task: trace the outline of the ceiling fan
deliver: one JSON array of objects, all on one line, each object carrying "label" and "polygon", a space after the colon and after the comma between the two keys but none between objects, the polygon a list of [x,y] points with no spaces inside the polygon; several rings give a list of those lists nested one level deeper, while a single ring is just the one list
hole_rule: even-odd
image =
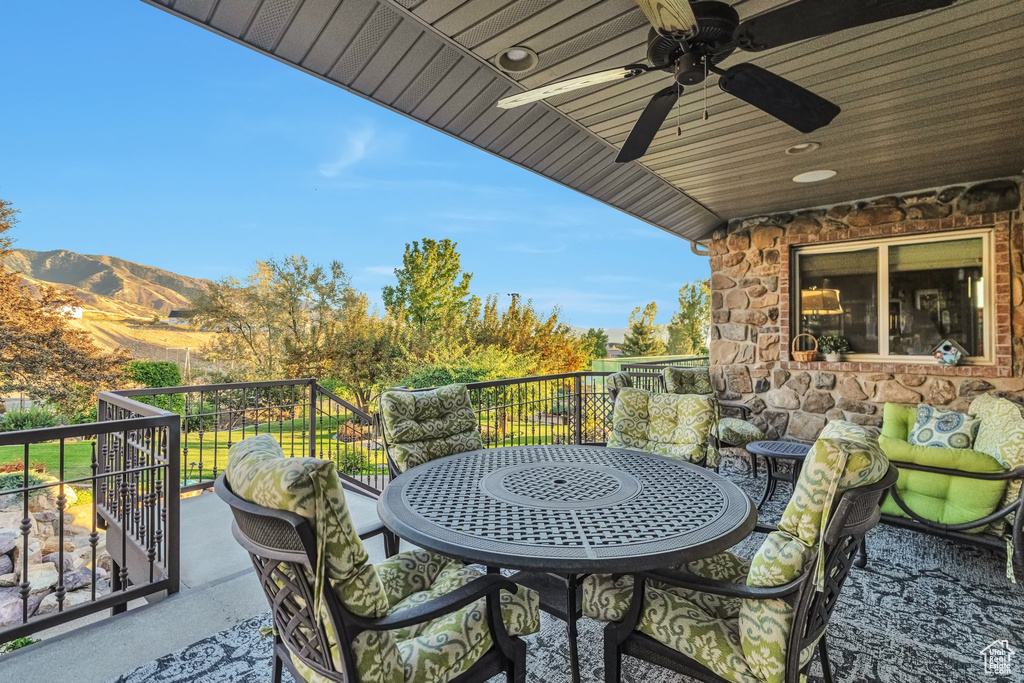
[{"label": "ceiling fan", "polygon": [[741,63],[724,70],[717,65],[737,50],[757,52],[851,28],[952,5],[957,0],[799,0],[741,22],[734,7],[717,0],[635,0],[652,25],[647,44],[647,64],[633,64],[557,82],[502,99],[497,103],[499,107],[508,109],[597,84],[629,79],[655,70],[673,74],[672,84],[654,95],[641,114],[616,158],[616,162],[628,162],[643,156],[677,101],[684,87],[703,83],[712,73],[719,76],[719,88],[758,108],[803,133],[808,133],[828,125],[841,111],[837,105],[788,80],[750,63]]}]

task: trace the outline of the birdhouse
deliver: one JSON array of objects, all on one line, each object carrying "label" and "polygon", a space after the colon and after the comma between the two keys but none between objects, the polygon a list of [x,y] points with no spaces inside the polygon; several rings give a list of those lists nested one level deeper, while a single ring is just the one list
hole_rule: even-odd
[{"label": "birdhouse", "polygon": [[959,344],[955,341],[948,339],[944,339],[932,350],[932,354],[937,360],[940,365],[949,366],[955,366],[960,364],[964,358],[970,354]]}]

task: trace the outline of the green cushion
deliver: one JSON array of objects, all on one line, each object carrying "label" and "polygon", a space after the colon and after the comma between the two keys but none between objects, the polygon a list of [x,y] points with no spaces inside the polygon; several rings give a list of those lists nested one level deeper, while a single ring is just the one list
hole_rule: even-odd
[{"label": "green cushion", "polygon": [[960,412],[939,409],[925,404],[918,404],[916,411],[915,425],[911,428],[908,440],[911,445],[919,446],[970,449],[973,445],[980,421]]},{"label": "green cushion", "polygon": [[662,372],[667,392],[677,394],[715,394],[711,382],[709,368],[705,367],[688,368],[666,367]]},{"label": "green cushion", "polygon": [[387,391],[380,396],[380,413],[388,444],[389,453],[400,469],[404,471],[438,458],[483,448],[483,442],[477,427],[477,417],[472,408],[467,387],[462,384],[454,384],[427,391]]},{"label": "green cushion", "polygon": [[605,377],[604,383],[607,392],[614,394],[619,390],[625,388],[630,388],[633,386],[632,379],[628,373],[624,372],[615,372]]},{"label": "green cushion", "polygon": [[[959,524],[982,518],[997,509],[1006,489],[1006,481],[987,481],[942,474],[901,469],[896,490],[909,508],[924,519],[945,524]],[[907,439],[918,414],[915,407],[887,403],[884,408],[883,427],[879,443],[885,453],[897,466],[902,462],[973,473],[994,473],[1004,471],[1000,463],[990,456],[974,450],[919,446],[908,444]],[[882,507],[883,513],[903,517],[907,516],[891,498],[887,498]]]},{"label": "green cushion", "polygon": [[[807,570],[821,543],[835,497],[841,492],[873,484],[881,479],[888,469],[888,461],[875,440],[868,437],[864,442],[852,439],[819,437],[809,451],[790,500],[775,531],[770,534],[753,558],[747,580],[747,585],[766,587],[782,585],[799,577]],[[739,614],[739,629],[743,651],[751,671],[763,681],[781,683],[784,679],[787,635],[792,625],[793,607],[784,600],[756,600],[744,599]],[[820,589],[824,584],[823,558],[819,555],[815,580]],[[859,433],[856,425],[836,424],[832,432]]]},{"label": "green cushion", "polygon": [[745,448],[749,443],[765,439],[765,434],[753,424],[737,418],[721,417],[718,424],[718,435],[723,445],[741,448]]},{"label": "green cushion", "polygon": [[717,452],[709,443],[709,437],[717,419],[717,403],[713,397],[696,395],[654,394],[639,389],[622,388],[614,406],[612,431],[608,439],[608,446],[641,450],[684,459],[692,463],[706,460],[711,467],[717,464]]}]

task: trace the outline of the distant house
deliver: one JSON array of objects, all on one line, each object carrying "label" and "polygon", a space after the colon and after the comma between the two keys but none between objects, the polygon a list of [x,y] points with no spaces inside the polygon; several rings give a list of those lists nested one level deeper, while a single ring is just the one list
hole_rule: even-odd
[{"label": "distant house", "polygon": [[621,351],[619,343],[607,342],[606,345],[606,353],[608,358],[614,358],[622,356],[622,351]]},{"label": "distant house", "polygon": [[179,325],[188,324],[193,312],[189,310],[171,310],[166,321],[167,324],[174,325]]}]

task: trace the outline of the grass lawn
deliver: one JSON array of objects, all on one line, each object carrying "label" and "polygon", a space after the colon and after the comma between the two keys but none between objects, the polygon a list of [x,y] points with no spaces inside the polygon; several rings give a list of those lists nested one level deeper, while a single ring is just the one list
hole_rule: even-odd
[{"label": "grass lawn", "polygon": [[[182,444],[181,472],[182,480],[210,479],[223,470],[231,444],[257,433],[269,433],[280,443],[286,455],[300,456],[309,454],[309,420],[297,419],[289,421],[265,423],[256,428],[252,425],[230,431],[190,433]],[[368,441],[338,442],[332,438],[345,418],[319,419],[316,426],[317,456],[337,462],[340,471],[350,474],[373,474],[386,470],[386,460],[383,450],[374,450]],[[569,436],[567,426],[536,422],[508,420],[503,433],[497,432],[492,414],[485,414],[481,422],[486,446],[549,444]],[[65,442],[65,480],[91,476],[92,441]],[[29,460],[31,465],[42,464],[49,475],[58,476],[60,472],[60,448],[57,442],[30,445]],[[24,449],[20,446],[0,447],[0,464],[24,462]]]}]

